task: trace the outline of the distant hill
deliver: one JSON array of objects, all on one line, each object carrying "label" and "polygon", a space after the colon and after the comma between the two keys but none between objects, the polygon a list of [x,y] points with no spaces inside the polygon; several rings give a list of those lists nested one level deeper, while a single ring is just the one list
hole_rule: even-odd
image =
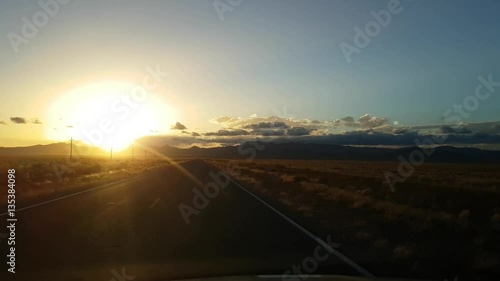
[{"label": "distant hill", "polygon": [[[186,157],[223,159],[247,159],[254,155],[258,159],[306,159],[329,160],[362,160],[385,161],[398,161],[399,155],[408,160],[412,152],[418,161],[418,154],[425,156],[425,162],[479,163],[500,163],[500,151],[490,151],[473,148],[460,148],[449,146],[436,147],[430,156],[425,155],[418,147],[407,147],[395,149],[387,148],[361,147],[308,143],[280,143],[266,142],[254,147],[248,144],[244,144],[240,146],[233,146],[210,148],[203,148],[195,147],[184,149],[173,147],[168,145],[149,148],[170,157]],[[47,145],[38,145],[26,147],[0,147],[0,156],[69,156],[69,144],[63,143],[55,143]],[[74,145],[74,156],[79,150],[86,149],[83,155],[94,156],[102,156],[108,153],[94,147],[90,148]],[[142,154],[136,149],[136,158],[141,158]],[[118,155],[129,155],[129,151],[115,154]]]},{"label": "distant hill", "polygon": [[[70,147],[69,143],[55,143],[51,144],[43,145],[38,145],[22,147],[0,147],[0,156],[65,156],[69,155]],[[82,154],[95,156],[100,155],[104,153],[101,149],[94,147],[84,146],[76,144],[73,144],[73,155],[77,155],[79,151],[81,155]]]},{"label": "distant hill", "polygon": [[423,153],[419,147],[406,147],[397,149],[368,147],[356,147],[337,145],[318,144],[308,143],[271,143],[262,143],[263,149],[259,150],[255,147],[249,145],[209,148],[204,148],[194,147],[187,149],[181,149],[169,146],[155,148],[157,151],[170,157],[188,157],[238,159],[248,159],[255,152],[255,158],[260,159],[307,159],[330,160],[362,160],[385,161],[398,161],[399,156],[409,159],[411,153],[418,160],[416,153],[424,155],[426,162],[444,162],[467,163],[500,163],[500,151],[488,151],[475,148],[460,148],[449,146],[443,146],[435,148],[430,156]]}]

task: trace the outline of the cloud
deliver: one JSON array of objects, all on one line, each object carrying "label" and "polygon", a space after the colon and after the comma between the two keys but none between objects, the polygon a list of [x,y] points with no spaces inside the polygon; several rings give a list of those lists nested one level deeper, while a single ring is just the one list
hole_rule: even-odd
[{"label": "cloud", "polygon": [[186,126],[178,122],[175,123],[175,124],[171,126],[171,130],[186,130],[187,128]]},{"label": "cloud", "polygon": [[[239,120],[239,118],[232,117],[226,116],[222,116],[214,118],[210,120],[208,120],[212,123],[219,124],[223,124],[235,122]],[[252,118],[254,118],[253,116]]]},{"label": "cloud", "polygon": [[323,122],[318,120],[300,119],[284,118],[275,116],[265,117],[258,117],[255,115],[246,118],[223,116],[211,119],[210,122],[221,125],[221,129],[230,130],[240,130],[242,129],[246,131],[251,135],[270,136],[278,136],[287,135],[287,130],[291,128],[304,128],[307,130],[296,129],[290,130],[291,134],[304,134],[306,131],[311,132],[317,130],[326,130],[328,126],[327,122]]},{"label": "cloud", "polygon": [[441,132],[445,134],[449,134],[454,133],[454,129],[449,126],[442,126],[441,128]]},{"label": "cloud", "polygon": [[447,135],[447,144],[454,145],[476,146],[484,144],[496,145],[496,141],[500,138],[500,122],[467,123],[412,126],[405,126],[398,123],[389,122],[388,118],[365,114],[356,119],[350,116],[335,120],[324,121],[312,119],[303,119],[283,118],[274,116],[262,117],[253,116],[244,118],[238,117],[223,116],[212,119],[211,122],[221,125],[221,130],[214,132],[209,132],[196,139],[197,143],[209,138],[211,143],[230,144],[235,144],[239,141],[256,137],[260,139],[269,141],[318,142],[330,144],[350,145],[385,146],[414,146],[416,140]]},{"label": "cloud", "polygon": [[410,132],[410,130],[408,129],[402,128],[404,129],[394,129],[392,132],[392,133],[397,135],[406,134]]},{"label": "cloud", "polygon": [[258,129],[260,130],[255,130],[251,133],[255,135],[268,136],[283,136],[287,133],[286,132],[284,129],[279,129],[275,130],[271,129]]},{"label": "cloud", "polygon": [[197,137],[195,136],[200,136],[200,134],[196,132],[193,132],[192,131],[191,136]]},{"label": "cloud", "polygon": [[27,122],[26,118],[20,117],[10,117],[11,122],[18,124],[26,124]]},{"label": "cloud", "polygon": [[0,121],[0,125],[7,125],[5,121]]},{"label": "cloud", "polygon": [[360,124],[361,128],[374,128],[382,126],[388,124],[388,119],[386,118],[377,117],[369,115],[370,114],[365,114],[358,119],[358,123]]},{"label": "cloud", "polygon": [[341,127],[363,128],[365,129],[372,128],[380,127],[388,124],[388,120],[387,118],[372,116],[369,114],[364,114],[355,121],[354,117],[349,116],[339,119],[332,121],[333,126]]},{"label": "cloud", "polygon": [[449,126],[442,126],[441,128],[441,132],[444,134],[471,134],[472,132],[473,131],[465,127],[461,127],[453,128]]},{"label": "cloud", "polygon": [[[211,132],[195,136],[193,132],[192,135],[145,137],[150,140],[156,140],[156,144],[166,145],[165,144],[184,148],[193,146],[206,147],[229,146],[239,145],[244,142],[257,139],[265,142],[286,143],[290,142],[299,143],[314,143],[334,145],[384,146],[395,147],[410,146],[414,146],[427,139],[436,139],[444,135],[438,131],[444,125],[438,126],[433,125],[438,133],[422,133],[412,128],[397,128],[389,132],[382,132],[377,129],[363,129],[333,134],[316,134],[319,130],[312,131],[306,128],[292,128],[281,130],[276,130],[262,129],[259,131],[249,131],[241,129],[233,130],[229,130],[223,129],[216,132]],[[464,147],[477,147],[485,149],[500,149],[500,134],[494,133],[475,132],[470,134],[447,134],[442,144]],[[481,127],[491,128],[492,123],[485,127],[481,123]]]},{"label": "cloud", "polygon": [[253,123],[242,126],[243,128],[248,129],[256,130],[261,129],[286,129],[290,127],[286,124],[287,123],[280,121],[276,121],[278,122],[263,122]]},{"label": "cloud", "polygon": [[350,116],[346,116],[348,117],[345,117],[339,120],[346,122],[347,123],[354,123],[354,118]]},{"label": "cloud", "polygon": [[312,129],[308,129],[303,127],[294,127],[287,129],[287,135],[292,136],[299,136],[308,135],[313,131]]},{"label": "cloud", "polygon": [[216,132],[210,132],[203,134],[206,136],[239,136],[250,135],[250,132],[247,131],[242,129],[230,130],[221,129]]},{"label": "cloud", "polygon": [[10,117],[11,122],[12,122],[16,124],[26,124],[30,123],[40,125],[38,124],[42,124],[42,123],[38,118],[34,118],[28,121],[28,119],[23,117]]}]

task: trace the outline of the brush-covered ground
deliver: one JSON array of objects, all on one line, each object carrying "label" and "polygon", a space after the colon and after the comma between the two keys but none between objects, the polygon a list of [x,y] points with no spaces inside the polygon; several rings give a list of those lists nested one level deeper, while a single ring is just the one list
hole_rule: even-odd
[{"label": "brush-covered ground", "polygon": [[[15,169],[15,179],[16,201],[37,200],[41,197],[53,195],[59,193],[73,192],[123,179],[145,173],[152,170],[169,164],[168,161],[157,159],[115,159],[93,158],[82,158],[70,160],[68,159],[45,157],[32,158],[26,157],[8,157],[1,159],[0,166],[0,176],[6,183],[8,176],[7,174],[9,169]],[[5,204],[7,196],[7,188],[0,189],[0,205]]]},{"label": "brush-covered ground", "polygon": [[240,173],[232,178],[266,201],[322,237],[332,234],[341,244],[339,249],[358,263],[366,264],[375,275],[435,278],[439,280],[456,276],[478,280],[490,279],[493,274],[500,277],[500,165],[442,164],[427,164],[417,167],[413,175],[395,186],[394,192],[384,183],[386,171],[397,171],[398,162],[357,162],[341,161],[267,160],[242,161],[228,160],[208,160],[222,171],[233,171],[227,167],[237,166]]}]

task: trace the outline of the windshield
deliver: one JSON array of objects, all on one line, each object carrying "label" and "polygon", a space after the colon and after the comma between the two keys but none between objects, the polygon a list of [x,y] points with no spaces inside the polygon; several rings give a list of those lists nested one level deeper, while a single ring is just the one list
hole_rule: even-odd
[{"label": "windshield", "polygon": [[0,3],[0,185],[0,280],[164,280],[256,275],[258,279],[304,280],[318,278],[410,278],[418,280],[500,280],[500,44],[499,1],[324,0],[312,1],[290,0],[149,0],[72,0],[4,1]]}]

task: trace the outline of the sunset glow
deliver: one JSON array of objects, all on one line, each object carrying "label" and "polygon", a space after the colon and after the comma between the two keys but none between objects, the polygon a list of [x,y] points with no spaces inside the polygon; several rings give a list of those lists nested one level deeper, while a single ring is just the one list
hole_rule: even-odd
[{"label": "sunset glow", "polygon": [[75,88],[54,101],[47,110],[45,119],[54,125],[45,131],[47,138],[62,141],[66,141],[71,138],[105,149],[121,150],[128,147],[134,140],[142,136],[168,133],[170,124],[175,121],[175,112],[165,101],[151,93],[147,93],[140,96],[134,93],[132,89],[137,89],[136,85],[127,83],[109,82],[100,82]]}]

